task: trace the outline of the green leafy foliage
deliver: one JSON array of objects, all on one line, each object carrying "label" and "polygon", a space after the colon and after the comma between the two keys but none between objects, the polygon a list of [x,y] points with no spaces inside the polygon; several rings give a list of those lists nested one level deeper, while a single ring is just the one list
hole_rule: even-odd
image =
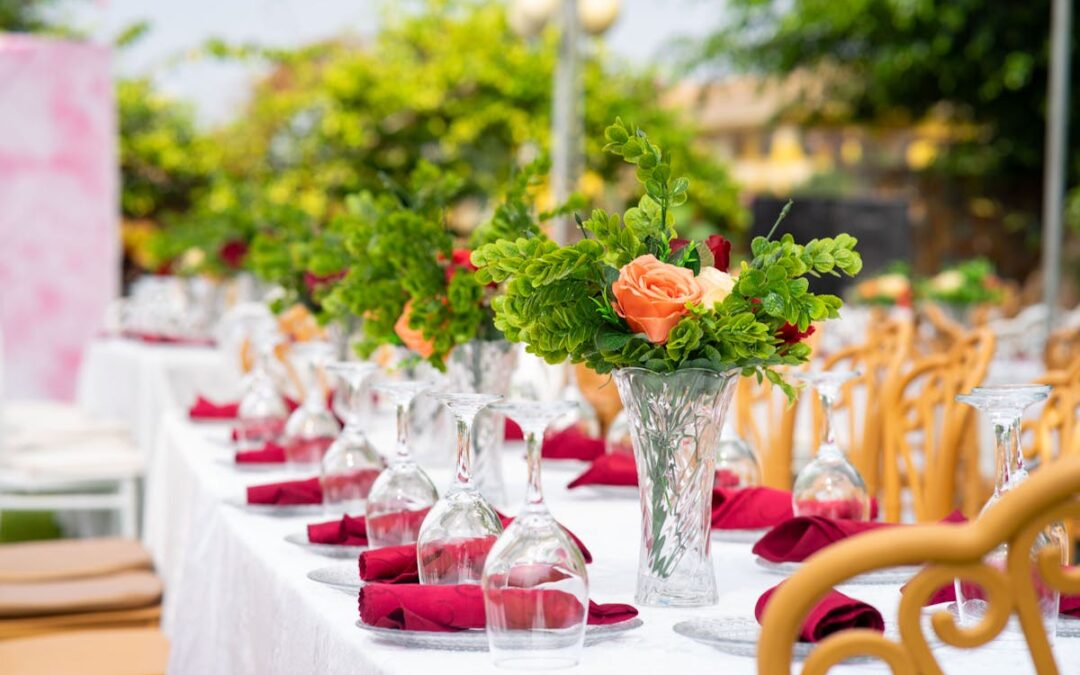
[{"label": "green leafy foliage", "polygon": [[663,372],[696,367],[757,373],[790,390],[770,367],[803,363],[810,357],[810,348],[787,335],[794,330],[806,331],[812,322],[836,317],[841,304],[839,297],[809,293],[806,276],[857,274],[862,266],[854,238],[845,234],[797,245],[789,234],[775,241],[761,236],[752,242],[753,260],[744,262],[730,294],[712,308],[692,303],[662,343],[653,343],[643,334],[635,333],[616,310],[611,286],[627,263],[643,255],[697,272],[702,264],[705,246],[694,243],[672,252],[670,244],[676,233],[670,210],[689,188],[687,178],[672,177],[665,157],[643,131],[618,120],[605,131],[609,151],[636,166],[636,175],[646,194],[621,218],[596,209],[587,220],[578,220],[585,238],[562,248],[540,236],[493,241],[477,249],[472,256],[480,282],[503,282],[503,291],[493,302],[495,326],[511,340],[525,342],[527,350],[555,364],[564,361],[583,362],[600,374],[622,367],[641,367]]},{"label": "green leafy foliage", "polygon": [[982,303],[999,301],[1002,295],[1002,291],[991,262],[983,258],[976,258],[959,263],[943,271],[930,279],[920,280],[916,286],[918,297],[954,305],[972,305]]}]

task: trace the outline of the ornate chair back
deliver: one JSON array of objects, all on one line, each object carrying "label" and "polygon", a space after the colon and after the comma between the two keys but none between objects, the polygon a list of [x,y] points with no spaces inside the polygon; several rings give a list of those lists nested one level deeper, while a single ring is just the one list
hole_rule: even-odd
[{"label": "ornate chair back", "polygon": [[[759,673],[773,675],[792,672],[793,645],[808,612],[832,587],[866,572],[899,566],[926,565],[906,586],[898,608],[899,640],[868,629],[847,630],[822,640],[803,663],[802,675],[819,675],[847,658],[871,656],[888,663],[893,673],[935,675],[943,672],[929,646],[921,621],[924,606],[934,591],[958,578],[982,586],[988,601],[986,616],[974,627],[959,628],[950,611],[940,610],[930,617],[930,624],[940,641],[958,648],[974,648],[987,643],[1002,631],[1010,617],[1016,614],[1037,673],[1052,675],[1059,673],[1039,610],[1036,583],[1042,583],[1063,593],[1080,594],[1080,569],[1063,567],[1058,546],[1043,547],[1033,561],[1030,551],[1037,535],[1050,523],[1080,515],[1080,456],[1062,459],[1053,471],[1036,472],[1029,480],[1008,493],[976,521],[961,525],[931,524],[869,532],[835,544],[813,556],[774,593],[764,613],[757,655]],[[1005,542],[1010,550],[1004,570],[982,562],[985,556]]]},{"label": "ornate chair back", "polygon": [[964,470],[965,512],[976,512],[983,502],[982,481],[978,471],[978,444],[973,431],[973,416],[970,407],[956,401],[956,397],[982,382],[993,353],[994,337],[988,329],[978,329],[960,338],[948,352],[922,357],[908,370],[885,386],[880,416],[883,426],[883,519],[892,522],[900,522],[904,485],[909,489],[915,519],[920,522],[939,520],[953,509],[956,502],[958,469]]}]

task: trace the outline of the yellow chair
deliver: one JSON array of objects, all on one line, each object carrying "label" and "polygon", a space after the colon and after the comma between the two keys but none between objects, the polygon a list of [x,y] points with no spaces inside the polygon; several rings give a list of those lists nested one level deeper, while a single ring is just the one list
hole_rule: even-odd
[{"label": "yellow chair", "polygon": [[1070,371],[1051,371],[1038,379],[1038,383],[1050,385],[1052,389],[1037,420],[1024,420],[1022,427],[1025,434],[1030,434],[1030,442],[1023,446],[1028,459],[1037,458],[1040,466],[1051,462],[1060,456],[1080,455],[1080,360]]},{"label": "yellow chair", "polygon": [[[1040,471],[1004,497],[978,520],[962,526],[930,525],[874,531],[836,543],[813,556],[774,593],[764,613],[757,653],[758,673],[772,675],[792,672],[792,649],[807,613],[836,585],[870,571],[901,566],[926,565],[907,585],[898,609],[899,642],[869,629],[854,629],[833,635],[820,642],[803,664],[802,675],[819,675],[843,660],[858,656],[871,656],[888,663],[893,673],[931,675],[943,673],[922,631],[921,617],[925,603],[937,589],[957,578],[976,583],[987,592],[988,615],[975,627],[961,629],[947,610],[936,612],[930,622],[937,636],[943,643],[961,648],[974,648],[993,640],[1013,614],[1017,616],[1037,673],[1055,675],[1058,671],[1038,607],[1030,552],[1036,536],[1048,523],[1080,516],[1080,456],[1059,459],[1054,471]],[[1037,568],[1044,584],[1063,593],[1080,594],[1080,569],[1062,567],[1060,549],[1048,546],[1038,554]],[[983,557],[1005,542],[1010,553],[1004,570],[983,563]]]},{"label": "yellow chair", "polygon": [[798,406],[789,403],[782,391],[766,379],[759,383],[752,377],[743,377],[738,380],[732,406],[735,430],[757,451],[762,470],[762,484],[778,489],[790,490],[793,478],[792,469],[794,434]]},{"label": "yellow chair", "polygon": [[147,628],[126,628],[128,629],[87,630],[12,640],[0,643],[0,672],[16,675],[154,675],[165,673],[168,659],[168,642],[159,630]]},{"label": "yellow chair", "polygon": [[[917,522],[940,520],[955,507],[958,493],[962,496],[965,514],[975,515],[985,501],[985,485],[979,473],[978,454],[979,450],[971,408],[956,401],[956,395],[969,391],[982,382],[992,357],[995,343],[994,335],[988,329],[978,329],[959,338],[948,352],[922,357],[904,374],[885,387],[881,409],[884,454],[882,471],[883,489],[883,518],[892,523],[901,519],[903,487],[907,486],[911,494],[911,505]],[[962,490],[957,490],[958,474],[962,476]]]},{"label": "yellow chair", "polygon": [[[882,408],[886,389],[900,377],[909,363],[913,347],[914,325],[911,319],[889,319],[872,325],[863,344],[850,346],[827,357],[822,366],[823,370],[856,370],[860,374],[845,384],[834,406],[835,411],[846,418],[847,436],[846,453],[864,479],[871,494],[877,494],[881,481],[880,476],[884,437]],[[822,412],[819,398],[813,397],[812,402],[814,438],[821,438]]]}]

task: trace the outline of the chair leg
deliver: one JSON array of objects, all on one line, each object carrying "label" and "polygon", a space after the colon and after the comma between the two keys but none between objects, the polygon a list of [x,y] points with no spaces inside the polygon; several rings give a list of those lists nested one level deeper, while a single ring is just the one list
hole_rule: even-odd
[{"label": "chair leg", "polygon": [[137,496],[137,487],[134,477],[119,482],[118,493],[122,501],[122,505],[119,510],[120,527],[121,535],[126,538],[133,539],[138,539],[138,530],[137,515],[138,511]]}]

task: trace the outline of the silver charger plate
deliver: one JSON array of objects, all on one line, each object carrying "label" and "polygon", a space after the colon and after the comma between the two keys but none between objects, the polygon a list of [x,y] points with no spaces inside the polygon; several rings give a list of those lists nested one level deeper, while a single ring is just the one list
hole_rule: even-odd
[{"label": "silver charger plate", "polygon": [[323,515],[325,511],[323,504],[279,505],[265,504],[250,504],[239,499],[229,499],[224,502],[247,513],[279,517]]},{"label": "silver charger plate", "polygon": [[337,565],[320,568],[308,572],[307,577],[312,580],[354,596],[358,593],[362,583],[359,577],[359,570],[356,564],[351,565]]},{"label": "silver charger plate", "polygon": [[739,543],[754,544],[769,531],[767,527],[760,529],[712,529],[710,538],[714,541],[725,543]]},{"label": "silver charger plate", "polygon": [[[922,568],[915,566],[907,566],[878,570],[851,578],[843,582],[844,584],[863,585],[878,585],[903,584],[910,580]],[[804,563],[798,562],[775,563],[758,556],[755,559],[756,564],[767,572],[780,576],[790,576],[800,569]]]},{"label": "silver charger plate", "polygon": [[1075,638],[1080,637],[1080,618],[1064,615],[1059,615],[1056,633],[1057,637]]},{"label": "silver charger plate", "polygon": [[[728,654],[756,659],[761,628],[755,619],[746,617],[721,617],[719,618],[701,618],[683,621],[674,625],[673,629],[675,633],[714,647]],[[802,662],[816,646],[812,643],[796,642],[793,646],[793,660]],[[867,657],[857,657],[843,661],[847,664],[868,664],[878,660]],[[887,625],[886,634],[892,634]]]},{"label": "silver charger plate", "polygon": [[[488,643],[485,631],[476,629],[456,632],[409,631],[375,627],[356,621],[357,627],[382,641],[407,648],[430,649],[453,651],[488,651]],[[616,638],[627,632],[643,625],[642,619],[636,618],[614,624],[586,626],[583,644],[587,647]]]},{"label": "silver charger plate", "polygon": [[593,485],[583,485],[570,490],[570,494],[578,494],[588,498],[611,499],[638,499],[639,492],[636,486]]},{"label": "silver charger plate", "polygon": [[314,543],[310,542],[306,532],[290,533],[284,537],[285,541],[289,542],[313,553],[332,558],[357,558],[360,553],[368,547],[362,546],[343,545]]}]

